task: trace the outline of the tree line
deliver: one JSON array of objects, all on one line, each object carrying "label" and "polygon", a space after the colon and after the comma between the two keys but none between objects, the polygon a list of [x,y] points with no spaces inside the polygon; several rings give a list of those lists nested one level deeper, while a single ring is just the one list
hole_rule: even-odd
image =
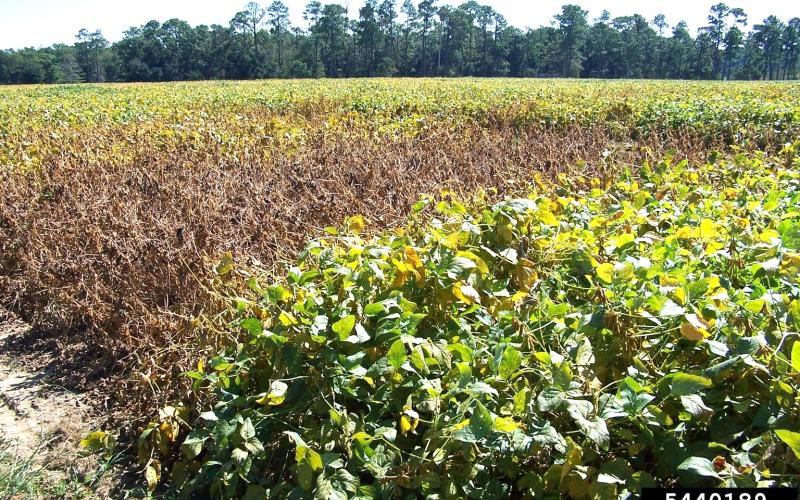
[{"label": "tree line", "polygon": [[99,31],[80,30],[74,44],[57,44],[50,47],[0,51],[0,83],[65,83],[119,81],[159,81],[223,79],[401,76],[470,76],[719,79],[796,79],[800,49],[800,17],[784,22],[774,15],[750,26],[746,12],[719,2],[711,7],[706,24],[693,37],[684,21],[671,26],[663,14],[649,20],[637,14],[612,18],[607,11],[592,21],[579,5],[564,5],[549,26],[523,30],[513,26],[495,9],[472,0],[455,7],[434,1],[367,0],[355,19],[348,18],[347,8],[335,3],[308,2],[303,13],[307,27],[292,26],[286,4],[277,0],[265,7],[252,1],[226,24],[192,26],[183,20],[153,21],[127,30],[121,40],[111,45]]}]

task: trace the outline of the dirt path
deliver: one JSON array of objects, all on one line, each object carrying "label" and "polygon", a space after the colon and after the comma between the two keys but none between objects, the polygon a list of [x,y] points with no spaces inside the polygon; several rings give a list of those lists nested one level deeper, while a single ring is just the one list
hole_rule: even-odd
[{"label": "dirt path", "polygon": [[[17,319],[4,319],[0,314],[0,498],[14,498],[97,497],[101,496],[96,479],[102,468],[97,457],[85,457],[80,454],[80,440],[92,431],[97,430],[98,420],[93,417],[84,395],[73,392],[53,384],[45,371],[32,370],[24,358],[14,355],[8,341],[29,334],[29,327]],[[46,359],[39,363],[34,366],[47,366]],[[46,357],[46,353],[36,354]]]},{"label": "dirt path", "polygon": [[[62,436],[67,439],[84,435],[91,431],[92,422],[89,417],[88,406],[82,401],[81,396],[48,384],[44,373],[31,373],[0,350],[0,435],[3,439],[16,445],[19,453],[32,453],[42,442],[55,436]],[[20,322],[14,320],[0,324],[0,344],[13,335],[21,335],[27,333],[27,326]]]}]

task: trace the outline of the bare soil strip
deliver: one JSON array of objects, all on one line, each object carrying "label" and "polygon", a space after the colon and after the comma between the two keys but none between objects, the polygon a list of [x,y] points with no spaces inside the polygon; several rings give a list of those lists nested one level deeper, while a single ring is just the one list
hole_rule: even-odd
[{"label": "bare soil strip", "polygon": [[[0,469],[0,476],[10,468],[30,464],[26,477],[34,483],[34,496],[51,497],[106,497],[112,489],[113,473],[98,475],[102,468],[101,459],[96,456],[81,456],[80,440],[101,425],[88,400],[88,395],[72,391],[55,384],[51,375],[43,368],[49,364],[47,359],[37,359],[35,363],[23,356],[17,354],[18,350],[10,347],[11,342],[29,334],[31,327],[1,311],[0,316],[0,449],[5,455]],[[32,493],[27,491],[13,496],[22,498]],[[37,352],[36,357],[48,357],[47,353]]]},{"label": "bare soil strip", "polygon": [[[91,431],[91,422],[88,405],[85,404],[80,395],[48,384],[44,373],[36,372],[30,373],[2,350],[0,354],[0,432],[4,440],[15,442],[19,453],[32,453],[42,441],[60,435],[59,441],[77,439]],[[13,335],[25,334],[28,327],[23,323],[13,320],[0,324],[0,350],[5,341]]]}]

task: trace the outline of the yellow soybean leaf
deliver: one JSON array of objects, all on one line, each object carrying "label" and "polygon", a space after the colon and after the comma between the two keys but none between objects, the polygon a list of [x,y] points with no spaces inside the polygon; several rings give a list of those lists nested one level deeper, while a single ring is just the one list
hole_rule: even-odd
[{"label": "yellow soybean leaf", "polygon": [[705,255],[711,255],[724,248],[724,244],[717,242],[715,242],[711,241],[713,242],[708,242],[705,249]]},{"label": "yellow soybean leaf", "polygon": [[772,229],[768,229],[758,235],[758,241],[765,243],[773,243],[773,241],[780,238],[780,234],[776,230]]},{"label": "yellow soybean leaf", "polygon": [[476,303],[480,304],[480,296],[475,288],[470,285],[466,284],[462,282],[457,282],[453,287],[452,291],[455,297],[465,304],[470,305]]},{"label": "yellow soybean leaf", "polygon": [[621,279],[626,281],[631,280],[635,277],[635,267],[630,262],[626,262],[616,270],[617,274]]},{"label": "yellow soybean leaf", "polygon": [[403,434],[407,434],[408,432],[413,431],[418,427],[419,421],[418,415],[415,411],[407,408],[401,416],[400,421],[400,429]]},{"label": "yellow soybean leaf", "polygon": [[403,434],[405,434],[409,432],[412,428],[412,424],[410,419],[406,415],[402,415],[400,419],[400,429]]},{"label": "yellow soybean leaf", "polygon": [[455,255],[458,257],[462,257],[470,260],[475,263],[477,268],[481,275],[487,275],[490,271],[487,265],[483,259],[472,252],[468,251],[460,251]]},{"label": "yellow soybean leaf", "polygon": [[791,364],[794,371],[800,373],[800,341],[795,341],[792,348],[791,355]]},{"label": "yellow soybean leaf", "polygon": [[404,285],[406,282],[408,278],[408,274],[403,272],[398,271],[395,275],[392,285],[392,288],[398,288]]},{"label": "yellow soybean leaf", "polygon": [[758,299],[754,300],[750,300],[744,304],[744,308],[748,311],[755,314],[759,314],[764,310],[766,303],[763,299]]},{"label": "yellow soybean leaf", "polygon": [[87,436],[80,440],[79,445],[82,448],[90,452],[97,452],[102,451],[110,447],[113,443],[114,439],[109,433],[102,431],[94,431]]},{"label": "yellow soybean leaf", "polygon": [[174,442],[178,435],[179,431],[179,427],[169,421],[164,421],[159,425],[159,429],[161,436],[170,442]]},{"label": "yellow soybean leaf", "polygon": [[701,221],[700,228],[700,238],[705,241],[709,241],[713,239],[717,235],[716,224],[711,220],[706,218]]},{"label": "yellow soybean leaf", "polygon": [[708,333],[703,331],[705,329],[699,329],[695,327],[689,323],[682,323],[681,328],[681,333],[683,337],[689,339],[687,340],[696,341],[702,340],[707,337],[708,337]]},{"label": "yellow soybean leaf", "polygon": [[519,260],[519,261],[515,268],[515,276],[521,291],[527,291],[538,281],[539,277],[537,273],[533,269],[534,263],[524,258]]},{"label": "yellow soybean leaf", "polygon": [[396,259],[392,259],[393,264],[399,272],[404,273],[411,271],[411,269],[406,263]]},{"label": "yellow soybean leaf", "polygon": [[665,274],[661,274],[659,277],[659,286],[676,286],[680,284],[680,280],[677,277]]},{"label": "yellow soybean leaf", "polygon": [[459,423],[453,426],[452,429],[453,431],[459,430],[469,425],[470,424],[470,420],[468,419],[464,419]]},{"label": "yellow soybean leaf", "polygon": [[407,261],[412,267],[416,269],[420,268],[424,266],[418,254],[414,248],[410,246],[406,246],[404,249],[404,253]]},{"label": "yellow soybean leaf", "polygon": [[145,472],[145,476],[149,491],[155,490],[161,477],[160,464],[159,462],[154,460],[151,465],[147,465]]},{"label": "yellow soybean leaf", "polygon": [[449,234],[439,242],[445,247],[452,250],[456,250],[462,242],[463,238],[463,234],[459,231]]},{"label": "yellow soybean leaf", "polygon": [[635,241],[635,235],[631,233],[625,233],[615,239],[615,247],[620,248],[627,246]]},{"label": "yellow soybean leaf", "polygon": [[686,305],[686,294],[685,289],[681,287],[674,290],[673,295],[675,299],[676,302],[681,305]]},{"label": "yellow soybean leaf", "polygon": [[270,392],[259,398],[256,402],[261,405],[278,406],[282,404],[285,400],[285,396],[288,389],[288,385],[280,381],[275,381],[271,383]]},{"label": "yellow soybean leaf", "polygon": [[614,268],[613,264],[607,263],[603,263],[597,267],[596,272],[598,277],[604,282],[609,284],[613,282]]},{"label": "yellow soybean leaf", "polygon": [[593,229],[604,226],[608,222],[606,218],[598,216],[595,216],[589,223],[589,229]]},{"label": "yellow soybean leaf", "polygon": [[512,417],[497,417],[494,422],[494,429],[501,432],[510,433],[519,428],[519,424],[514,421]]},{"label": "yellow soybean leaf", "polygon": [[539,219],[545,224],[551,226],[555,226],[559,224],[558,220],[551,211],[547,210],[542,210],[539,214]]},{"label": "yellow soybean leaf", "polygon": [[691,239],[695,237],[695,231],[692,227],[688,226],[684,226],[679,228],[675,234],[678,239]]},{"label": "yellow soybean leaf", "polygon": [[800,457],[800,433],[794,432],[790,430],[786,429],[780,429],[775,431],[778,437],[791,448],[796,457]]},{"label": "yellow soybean leaf", "polygon": [[800,254],[796,253],[791,253],[784,255],[780,265],[780,270],[781,274],[791,277],[793,281],[797,281],[797,275],[800,274]]},{"label": "yellow soybean leaf", "polygon": [[231,252],[226,252],[221,259],[217,265],[215,269],[218,275],[222,276],[230,272],[234,269],[234,263],[233,258]]},{"label": "yellow soybean leaf", "polygon": [[365,229],[366,223],[364,217],[360,215],[355,215],[348,220],[348,228],[350,232],[357,234],[361,233]]},{"label": "yellow soybean leaf", "polygon": [[684,316],[684,321],[682,322],[680,331],[683,337],[693,341],[699,341],[711,336],[706,329],[706,323],[699,318],[696,314],[688,314]]},{"label": "yellow soybean leaf", "polygon": [[351,436],[351,440],[354,441],[364,444],[368,443],[373,440],[373,437],[367,433],[362,431],[363,432],[358,432]]},{"label": "yellow soybean leaf", "polygon": [[292,326],[298,324],[297,320],[292,314],[282,311],[279,316],[279,320],[283,326],[287,327]]},{"label": "yellow soybean leaf", "polygon": [[522,291],[518,291],[511,297],[511,301],[515,304],[516,304],[522,301],[528,297],[530,295],[526,292]]}]

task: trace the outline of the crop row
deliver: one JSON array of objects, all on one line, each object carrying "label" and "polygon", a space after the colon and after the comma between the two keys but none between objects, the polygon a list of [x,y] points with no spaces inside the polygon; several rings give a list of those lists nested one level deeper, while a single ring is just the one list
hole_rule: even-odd
[{"label": "crop row", "polygon": [[[682,133],[735,145],[753,141],[761,146],[784,142],[797,133],[800,118],[800,86],[791,84],[714,83],[487,80],[356,80],[346,81],[234,82],[179,83],[150,86],[143,85],[32,87],[7,88],[0,91],[0,168],[5,170],[46,165],[67,153],[89,161],[113,158],[115,154],[101,151],[108,142],[90,140],[96,136],[130,135],[132,129],[146,129],[165,148],[187,148],[233,143],[240,139],[270,140],[277,132],[301,136],[320,127],[357,126],[364,131],[386,137],[418,134],[429,127],[445,126],[457,129],[477,122],[483,126],[544,127],[559,129],[577,126],[599,126],[618,133],[620,138],[635,139],[653,134]],[[257,119],[267,113],[280,121],[279,130]],[[242,121],[250,125],[242,130]]]}]

